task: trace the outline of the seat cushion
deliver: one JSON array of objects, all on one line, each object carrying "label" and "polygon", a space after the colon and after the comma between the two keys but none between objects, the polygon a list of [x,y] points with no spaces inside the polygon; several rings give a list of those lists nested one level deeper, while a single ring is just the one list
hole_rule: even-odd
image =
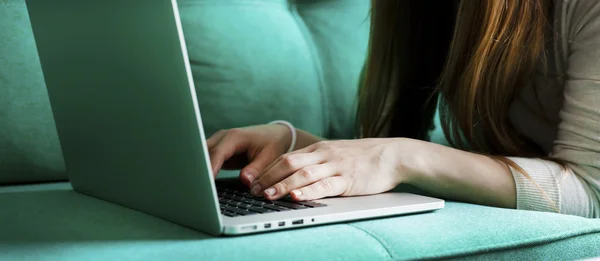
[{"label": "seat cushion", "polygon": [[278,260],[284,258],[288,260],[331,260],[379,260],[388,258],[387,251],[373,238],[366,233],[351,226],[343,225],[324,226],[306,230],[297,230],[241,237],[221,238],[212,237],[138,212],[73,192],[67,183],[49,185],[12,187],[0,189],[0,205],[3,206],[0,212],[0,261],[19,260],[87,260],[91,261],[118,260],[197,260],[201,261],[218,260]]},{"label": "seat cushion", "polygon": [[[398,218],[375,220],[355,223],[354,226],[363,230],[376,238],[390,253],[392,259],[402,259],[443,258],[469,256],[486,256],[490,253],[501,251],[509,252],[520,260],[545,260],[557,258],[564,260],[569,260],[600,255],[600,249],[592,244],[600,241],[600,220],[548,213],[528,211],[503,209],[460,203],[449,202],[443,211],[421,215],[415,215]],[[580,243],[570,250],[564,245],[563,250],[546,253],[539,251],[528,251],[535,256],[522,255],[519,252],[525,249],[532,249],[556,242],[558,246],[562,240],[572,240]],[[578,239],[579,236],[594,234],[594,236]]]},{"label": "seat cushion", "polygon": [[[350,138],[354,132],[354,101],[358,84],[358,74],[366,55],[369,28],[368,21],[369,1],[355,0],[302,1],[274,0],[179,0],[180,12],[206,134],[210,135],[220,129],[267,123],[279,119],[287,120],[314,134],[330,138]],[[66,179],[65,168],[24,0],[0,0],[0,102],[0,183],[39,181]]]},{"label": "seat cushion", "polygon": [[0,188],[0,221],[0,260],[218,260],[408,260],[437,258],[452,259],[487,260],[571,260],[600,256],[600,220],[589,219],[557,214],[511,210],[448,202],[446,208],[429,213],[323,226],[237,237],[213,237],[122,207],[73,192],[67,183]]}]

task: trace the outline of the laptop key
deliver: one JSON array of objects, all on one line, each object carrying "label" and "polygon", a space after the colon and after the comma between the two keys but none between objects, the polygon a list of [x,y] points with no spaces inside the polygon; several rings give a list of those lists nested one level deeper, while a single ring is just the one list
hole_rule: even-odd
[{"label": "laptop key", "polygon": [[252,195],[247,197],[249,198],[260,201],[263,201],[267,200],[265,198],[261,196],[256,196]]},{"label": "laptop key", "polygon": [[251,209],[247,208],[240,208],[240,210],[244,212],[244,215],[249,215],[260,214],[260,212],[252,211]]},{"label": "laptop key", "polygon": [[227,216],[232,217],[239,216],[235,213],[234,213],[227,211],[222,211],[222,214]]},{"label": "laptop key", "polygon": [[248,209],[254,207],[254,205],[250,204],[240,204],[242,205],[238,205],[238,208]]},{"label": "laptop key", "polygon": [[277,205],[282,206],[287,208],[296,209],[306,209],[309,208],[305,206],[300,204],[287,202],[285,201],[275,201],[274,204]]},{"label": "laptop key", "polygon": [[266,204],[262,207],[277,211],[287,211],[292,209],[276,205]]},{"label": "laptop key", "polygon": [[310,201],[303,201],[301,202],[297,202],[300,204],[307,206],[316,208],[317,207],[323,207],[327,205],[323,204]]},{"label": "laptop key", "polygon": [[235,207],[236,206],[226,205],[224,206],[225,210],[233,212],[236,212],[233,210],[237,208]]},{"label": "laptop key", "polygon": [[244,204],[243,202],[235,201],[236,200],[231,200],[231,201],[227,203],[227,205],[234,206],[236,206]]},{"label": "laptop key", "polygon": [[237,190],[232,191],[234,192],[234,194],[238,195],[243,197],[247,195],[249,195],[251,194],[247,191]]},{"label": "laptop key", "polygon": [[237,201],[242,201],[244,198],[240,196],[236,195],[234,195],[230,198]]},{"label": "laptop key", "polygon": [[238,192],[238,194],[244,197],[250,198],[255,197],[249,192]]},{"label": "laptop key", "polygon": [[243,198],[241,201],[245,203],[252,204],[252,202],[255,200],[247,198]]},{"label": "laptop key", "polygon": [[235,213],[239,215],[244,215],[249,211],[246,211],[242,209],[237,208],[229,206],[226,206],[225,210],[229,212]]},{"label": "laptop key", "polygon": [[254,212],[261,213],[261,214],[264,213],[270,213],[275,211],[273,210],[272,210],[264,208],[256,207],[251,207],[253,208],[249,208],[249,210]]},{"label": "laptop key", "polygon": [[293,200],[290,196],[286,196],[278,200],[281,201],[283,201],[295,203],[298,201]]},{"label": "laptop key", "polygon": [[266,203],[267,202],[254,200],[250,202],[250,204],[258,206],[262,206],[266,204]]},{"label": "laptop key", "polygon": [[257,213],[243,209],[241,209],[237,208],[235,213],[239,214],[240,215],[244,215],[244,216],[257,214],[259,213]]}]

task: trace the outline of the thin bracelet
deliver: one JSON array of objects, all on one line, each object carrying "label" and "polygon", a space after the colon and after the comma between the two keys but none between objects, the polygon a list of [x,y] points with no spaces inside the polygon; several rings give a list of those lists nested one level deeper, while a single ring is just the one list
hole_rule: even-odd
[{"label": "thin bracelet", "polygon": [[297,132],[295,128],[290,122],[281,120],[277,120],[269,123],[270,124],[278,124],[286,126],[290,130],[292,137],[289,149],[288,149],[287,153],[294,151],[297,139]]}]

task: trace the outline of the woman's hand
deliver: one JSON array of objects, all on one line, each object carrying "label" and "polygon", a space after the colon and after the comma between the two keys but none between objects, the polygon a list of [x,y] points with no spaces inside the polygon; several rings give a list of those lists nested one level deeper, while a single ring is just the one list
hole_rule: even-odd
[{"label": "woman's hand", "polygon": [[285,154],[291,142],[291,134],[288,128],[282,125],[263,125],[245,128],[220,131],[207,140],[213,170],[216,176],[220,169],[241,169],[241,181],[250,187],[255,195],[264,196],[270,200],[275,200],[289,194],[296,200],[312,200],[326,197],[367,195],[385,192],[402,183],[409,184],[441,198],[449,199],[485,205],[516,208],[516,187],[510,169],[506,164],[491,157],[455,149],[428,142],[401,138],[325,141],[304,131],[297,130],[298,137],[294,152]]},{"label": "woman's hand", "polygon": [[405,161],[401,144],[403,139],[362,139],[360,140],[326,141],[317,143],[300,150],[283,155],[268,166],[251,185],[251,192],[258,196],[263,196],[270,200],[275,200],[289,194],[296,200],[309,200],[337,196],[351,196],[375,194],[385,192],[406,181],[412,172],[411,168],[404,164],[397,164]]},{"label": "woman's hand", "polygon": [[[221,169],[241,169],[240,178],[242,182],[248,185],[271,163],[287,151],[291,142],[291,133],[287,126],[276,124],[262,125],[236,129],[224,130],[218,132],[207,140],[207,146],[209,150],[212,168],[215,177]],[[298,138],[296,144],[296,148],[303,148],[320,140],[319,138],[311,135],[303,131],[297,130]]]}]

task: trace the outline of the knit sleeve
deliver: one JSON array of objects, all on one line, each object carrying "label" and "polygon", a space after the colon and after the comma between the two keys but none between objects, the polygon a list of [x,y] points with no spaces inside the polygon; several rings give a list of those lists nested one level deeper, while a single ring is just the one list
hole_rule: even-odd
[{"label": "knit sleeve", "polygon": [[539,159],[510,158],[524,170],[526,175],[512,168],[512,172],[517,188],[517,208],[542,211],[558,211],[562,213],[596,218],[600,217],[600,58],[600,3],[593,1],[572,1],[567,13],[572,17],[562,23],[567,23],[569,34],[569,39],[567,78],[564,93],[564,99],[563,106],[560,112],[560,122],[558,126],[557,138],[554,142],[552,156],[564,162],[565,167],[555,162]]}]

